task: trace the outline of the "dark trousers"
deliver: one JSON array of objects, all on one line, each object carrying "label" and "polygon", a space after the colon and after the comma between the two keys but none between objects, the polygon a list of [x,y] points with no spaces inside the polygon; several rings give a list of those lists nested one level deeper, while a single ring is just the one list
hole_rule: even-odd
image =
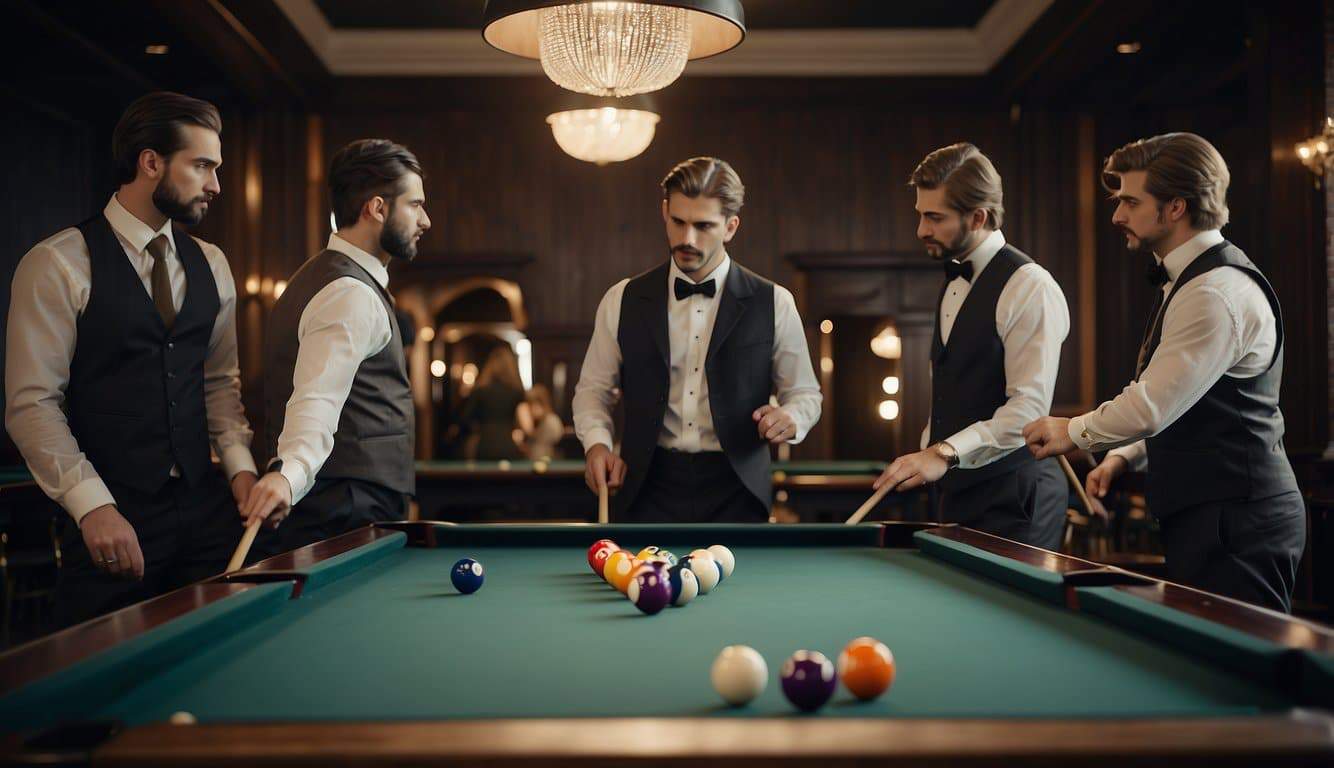
[{"label": "dark trousers", "polygon": [[642,487],[620,522],[645,523],[761,523],[769,521],[768,508],[743,485],[723,452],[690,453],[656,448]]},{"label": "dark trousers", "polygon": [[407,518],[407,503],[404,495],[378,484],[356,479],[335,479],[326,481],[317,480],[310,492],[300,500],[276,529],[265,529],[258,536],[247,562],[251,562],[327,539],[376,522],[403,520]]},{"label": "dark trousers", "polygon": [[1300,559],[1306,543],[1306,522],[1304,502],[1296,490],[1261,500],[1215,502],[1182,509],[1159,521],[1169,580],[1288,613]]},{"label": "dark trousers", "polygon": [[218,471],[212,471],[194,487],[177,477],[170,480],[155,493],[149,494],[107,482],[119,512],[135,530],[145,563],[143,580],[109,575],[95,567],[78,528],[70,524],[62,542],[63,560],[56,593],[55,619],[57,627],[65,627],[221,573],[238,544],[243,527],[228,484]]},{"label": "dark trousers", "polygon": [[[940,497],[942,522],[957,523],[982,531],[1049,550],[1059,549],[1064,528],[1068,497],[1065,477],[1054,458],[1023,465],[1015,470],[954,490],[942,490]],[[970,471],[954,469],[950,472],[966,472]]]}]

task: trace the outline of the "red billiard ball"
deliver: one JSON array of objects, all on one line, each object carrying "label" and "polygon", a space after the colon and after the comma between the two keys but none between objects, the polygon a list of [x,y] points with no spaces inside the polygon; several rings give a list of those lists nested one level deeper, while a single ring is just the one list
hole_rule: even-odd
[{"label": "red billiard ball", "polygon": [[589,565],[597,575],[602,576],[606,560],[611,554],[619,549],[618,545],[610,539],[601,539],[591,545],[587,552],[587,560]]}]

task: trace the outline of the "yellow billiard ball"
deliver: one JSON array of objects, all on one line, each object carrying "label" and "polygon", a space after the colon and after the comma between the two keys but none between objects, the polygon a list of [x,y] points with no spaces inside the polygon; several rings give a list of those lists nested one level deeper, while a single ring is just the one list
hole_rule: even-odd
[{"label": "yellow billiard ball", "polygon": [[511,469],[511,465],[510,461],[506,460],[500,460],[498,463],[498,468],[502,471],[508,471]]},{"label": "yellow billiard ball", "polygon": [[603,577],[608,583],[615,584],[612,580],[612,574],[620,562],[627,562],[634,563],[634,558],[630,553],[624,550],[617,550],[607,557],[603,565]]},{"label": "yellow billiard ball", "polygon": [[783,471],[776,471],[772,473],[772,477],[773,481],[778,482],[783,482],[786,478],[786,473]]},{"label": "yellow billiard ball", "polygon": [[533,463],[533,470],[538,474],[542,474],[546,472],[548,468],[547,461],[539,460]]},{"label": "yellow billiard ball", "polygon": [[184,711],[179,711],[172,714],[169,719],[170,724],[177,725],[192,725],[197,723],[195,716],[188,712]]}]

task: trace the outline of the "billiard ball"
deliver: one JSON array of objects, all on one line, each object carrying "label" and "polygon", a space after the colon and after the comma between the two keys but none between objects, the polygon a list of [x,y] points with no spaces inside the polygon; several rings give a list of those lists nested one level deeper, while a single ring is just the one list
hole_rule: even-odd
[{"label": "billiard ball", "polygon": [[463,558],[456,562],[451,571],[451,581],[456,589],[462,594],[471,594],[475,592],[482,586],[484,579],[484,570],[482,565],[477,561],[471,558]]},{"label": "billiard ball", "polygon": [[784,662],[781,671],[781,684],[784,694],[793,705],[805,711],[813,711],[819,709],[830,699],[836,688],[837,682],[834,665],[821,653],[815,651],[799,650]]},{"label": "billiard ball", "polygon": [[733,553],[726,547],[719,544],[709,546],[707,550],[721,567],[723,579],[730,578],[735,568],[735,559]]},{"label": "billiard ball", "polygon": [[661,561],[666,563],[669,567],[674,566],[678,563],[678,559],[676,555],[669,551],[664,549],[660,549],[652,559]]},{"label": "billiard ball", "polygon": [[722,570],[707,550],[697,549],[690,554],[689,568],[693,571],[699,583],[699,595],[708,594],[720,581]]},{"label": "billiard ball", "polygon": [[619,551],[609,558],[606,574],[609,584],[623,594],[626,594],[630,582],[635,574],[637,563],[626,553],[626,557],[618,557]]},{"label": "billiard ball", "polygon": [[188,711],[179,711],[172,714],[169,719],[169,723],[173,725],[192,725],[197,723],[196,717]]},{"label": "billiard ball", "polygon": [[849,642],[840,654],[837,665],[839,677],[847,689],[860,700],[871,700],[883,694],[892,684],[896,670],[892,653],[885,644],[871,637],[859,637]]},{"label": "billiard ball", "polygon": [[607,557],[613,552],[619,549],[615,542],[609,539],[601,539],[591,545],[587,552],[587,560],[590,567],[600,576]]},{"label": "billiard ball", "polygon": [[628,551],[619,549],[609,554],[603,566],[603,578],[609,583],[611,583],[611,576],[621,561],[633,561],[633,557]]},{"label": "billiard ball", "polygon": [[767,666],[762,656],[753,648],[743,645],[732,645],[724,648],[716,658],[711,667],[710,678],[715,691],[730,705],[737,706],[746,704],[758,697],[766,689],[768,676]]},{"label": "billiard ball", "polygon": [[501,459],[498,463],[498,468],[502,471],[509,471],[511,468],[511,461]]},{"label": "billiard ball", "polygon": [[548,468],[547,462],[543,460],[538,460],[534,462],[533,467],[534,472],[538,474],[544,474]]},{"label": "billiard ball", "polygon": [[639,568],[626,591],[627,596],[639,610],[646,614],[651,615],[658,613],[671,602],[671,593],[665,569],[650,567]]},{"label": "billiard ball", "polygon": [[668,576],[672,597],[672,604],[678,607],[682,607],[690,603],[698,594],[698,582],[693,572],[687,567],[679,564],[668,568]]},{"label": "billiard ball", "polygon": [[660,550],[660,547],[654,546],[649,546],[640,550],[635,556],[635,560],[646,560],[657,555]]}]

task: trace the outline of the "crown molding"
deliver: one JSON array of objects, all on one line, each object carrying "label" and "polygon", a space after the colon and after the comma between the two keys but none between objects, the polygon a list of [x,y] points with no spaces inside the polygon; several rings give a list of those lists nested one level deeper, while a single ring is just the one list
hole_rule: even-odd
[{"label": "crown molding", "polygon": [[[750,30],[743,44],[728,53],[688,63],[686,76],[952,76],[986,74],[1055,0],[997,0],[973,29],[856,29]],[[439,29],[343,30],[332,28],[313,0],[274,0],[334,76],[531,76],[543,73],[538,62],[505,54],[487,46],[478,30]]]}]

